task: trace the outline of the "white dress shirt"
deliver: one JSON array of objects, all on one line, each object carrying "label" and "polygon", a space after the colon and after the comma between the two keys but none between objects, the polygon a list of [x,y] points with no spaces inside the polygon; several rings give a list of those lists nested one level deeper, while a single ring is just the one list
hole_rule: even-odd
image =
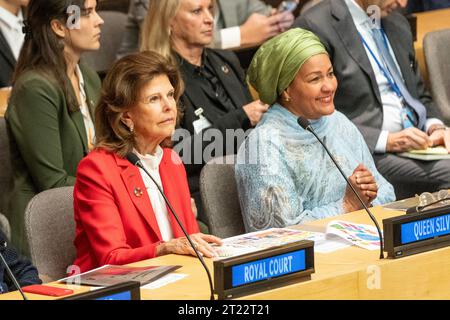
[{"label": "white dress shirt", "polygon": [[[226,49],[240,47],[241,43],[241,37],[240,26],[234,26],[236,27],[223,28],[219,30],[220,34],[220,48],[222,49]],[[222,17],[221,16],[221,12],[219,6],[215,6],[214,23],[216,30],[219,21]]]},{"label": "white dress shirt", "polygon": [[[397,95],[391,87],[387,79],[375,60],[366,46],[364,46],[376,78],[380,93],[383,107],[383,118],[382,131],[377,142],[375,149],[375,153],[385,153],[387,144],[388,136],[390,132],[398,132],[403,130],[403,126],[401,118],[402,108],[402,98]],[[357,29],[379,61],[382,61],[381,57],[376,44],[372,36],[372,21],[364,10],[353,0],[345,0]],[[443,124],[441,120],[434,119],[427,119],[426,126],[426,132],[434,124]],[[388,39],[387,41],[390,53],[401,75],[401,70]]]},{"label": "white dress shirt", "polygon": [[[168,241],[173,239],[173,233],[169,218],[166,204],[162,196],[153,182],[144,171],[143,169],[139,169],[147,191],[160,231],[163,241]],[[145,168],[156,181],[163,191],[163,188],[159,171],[159,166],[163,156],[163,152],[162,147],[158,146],[154,155],[149,154],[145,155],[138,154],[140,153],[135,150],[134,151],[141,161]]]},{"label": "white dress shirt", "polygon": [[240,26],[234,26],[236,27],[231,27],[222,29],[220,30],[221,40],[221,49],[226,49],[240,47],[241,45],[241,35]]},{"label": "white dress shirt", "polygon": [[84,85],[85,85],[83,76],[81,70],[77,64],[76,71],[79,81],[79,88],[80,92],[81,100],[80,110],[82,114],[86,132],[88,144],[88,149],[91,150],[93,149],[95,141],[95,132],[94,125],[88,106],[87,100],[87,96],[85,92]]},{"label": "white dress shirt", "polygon": [[8,44],[11,49],[13,55],[17,61],[23,44],[25,36],[22,31],[23,25],[23,17],[22,10],[19,10],[19,14],[17,16],[13,14],[4,8],[0,6],[0,30],[4,36]]}]

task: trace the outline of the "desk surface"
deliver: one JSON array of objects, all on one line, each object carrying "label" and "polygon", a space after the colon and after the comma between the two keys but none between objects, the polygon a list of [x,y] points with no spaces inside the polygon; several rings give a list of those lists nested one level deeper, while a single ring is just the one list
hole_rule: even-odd
[{"label": "desk surface", "polygon": [[[315,272],[310,281],[298,283],[244,297],[242,299],[366,299],[450,299],[450,247],[435,250],[395,260],[387,259],[379,260],[379,251],[369,251],[354,246],[327,254],[315,253]],[[130,265],[137,266],[162,265],[183,265],[175,273],[188,274],[186,278],[154,290],[141,290],[142,298],[156,300],[188,300],[209,299],[209,287],[207,277],[201,265],[194,257],[186,256],[170,255],[140,262]],[[327,223],[332,220],[337,219],[361,223],[370,224],[370,220],[365,212],[360,211],[309,223],[299,227],[305,229],[323,231]],[[400,212],[387,210],[378,207],[373,209],[374,215],[382,226],[382,219],[404,214]],[[0,299],[21,299],[19,292],[12,292],[4,295],[0,295]],[[29,299],[53,299],[50,297],[28,294]],[[87,287],[72,286],[76,293],[88,291]],[[211,259],[205,259],[209,268],[213,273],[213,264]]]}]

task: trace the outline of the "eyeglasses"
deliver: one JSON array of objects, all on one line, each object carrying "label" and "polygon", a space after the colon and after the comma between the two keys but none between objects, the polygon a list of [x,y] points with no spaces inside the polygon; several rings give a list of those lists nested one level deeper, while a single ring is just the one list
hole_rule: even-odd
[{"label": "eyeglasses", "polygon": [[450,205],[450,195],[448,191],[449,190],[441,190],[438,192],[433,194],[428,192],[423,193],[419,196],[419,203],[417,207],[416,206],[417,212],[420,212],[429,207],[438,204],[446,205]]}]

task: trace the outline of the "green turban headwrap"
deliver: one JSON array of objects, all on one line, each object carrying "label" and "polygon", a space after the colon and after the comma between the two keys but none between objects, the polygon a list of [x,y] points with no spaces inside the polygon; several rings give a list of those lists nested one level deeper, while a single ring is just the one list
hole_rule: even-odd
[{"label": "green turban headwrap", "polygon": [[258,50],[254,56],[248,71],[248,82],[258,91],[261,101],[270,105],[274,104],[285,89],[292,83],[303,64],[311,57],[320,54],[328,54],[324,46],[316,35],[309,31],[298,28],[294,28],[271,39],[264,43]]}]

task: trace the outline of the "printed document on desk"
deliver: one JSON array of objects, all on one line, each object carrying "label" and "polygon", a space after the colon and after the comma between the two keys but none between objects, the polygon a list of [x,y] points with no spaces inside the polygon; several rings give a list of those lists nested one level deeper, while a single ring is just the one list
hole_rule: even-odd
[{"label": "printed document on desk", "polygon": [[129,281],[136,281],[141,283],[141,286],[156,280],[171,272],[172,272],[181,267],[177,265],[161,266],[137,267],[106,265],[105,266],[77,275],[60,280],[60,282],[64,282],[68,284],[75,284],[93,286],[109,286]]},{"label": "printed document on desk", "polygon": [[327,235],[333,234],[347,241],[352,244],[367,250],[379,250],[380,246],[380,241],[377,229],[373,226],[362,224],[358,224],[344,221],[334,220],[327,225]]},{"label": "printed document on desk", "polygon": [[241,235],[225,239],[223,239],[223,245],[219,247],[215,247],[216,252],[219,256],[215,259],[224,259],[262,250],[269,248],[303,240],[310,240],[315,242],[314,252],[327,253],[335,251],[351,245],[347,242],[332,235],[330,239],[325,233],[307,231],[285,228],[272,228],[270,229]]}]

